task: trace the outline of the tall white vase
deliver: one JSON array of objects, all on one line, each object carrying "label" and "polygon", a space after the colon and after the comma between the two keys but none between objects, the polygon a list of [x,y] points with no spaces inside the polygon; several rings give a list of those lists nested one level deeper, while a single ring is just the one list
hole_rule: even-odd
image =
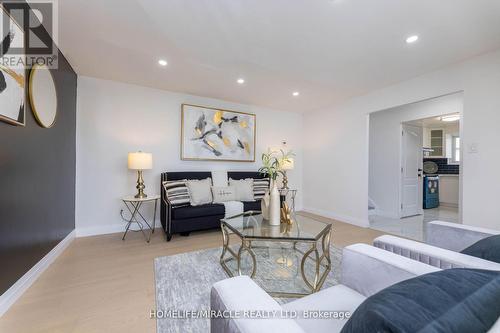
[{"label": "tall white vase", "polygon": [[269,218],[269,224],[272,225],[280,225],[280,196],[276,183],[277,182],[273,180],[270,192],[270,197]]}]

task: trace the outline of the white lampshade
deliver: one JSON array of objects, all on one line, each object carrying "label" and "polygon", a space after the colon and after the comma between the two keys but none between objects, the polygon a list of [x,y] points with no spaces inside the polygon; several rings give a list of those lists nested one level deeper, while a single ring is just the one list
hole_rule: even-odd
[{"label": "white lampshade", "polygon": [[282,160],[280,164],[281,169],[285,171],[289,170],[293,170],[294,168],[294,160],[291,158],[287,158],[289,159]]},{"label": "white lampshade", "polygon": [[152,155],[151,153],[139,152],[135,152],[133,153],[129,153],[128,156],[128,168],[134,170],[145,170],[152,169],[153,163],[152,159]]}]

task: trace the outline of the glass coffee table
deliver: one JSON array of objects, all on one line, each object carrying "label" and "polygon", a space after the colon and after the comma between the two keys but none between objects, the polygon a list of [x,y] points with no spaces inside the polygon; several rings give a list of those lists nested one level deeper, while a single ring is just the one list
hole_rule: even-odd
[{"label": "glass coffee table", "polygon": [[[291,298],[305,296],[320,290],[331,269],[330,246],[331,224],[315,220],[306,216],[294,215],[293,224],[282,224],[278,226],[271,226],[259,212],[252,211],[232,217],[220,220],[223,239],[223,245],[220,263],[230,277],[246,274],[257,281],[272,297],[282,297]],[[230,234],[236,235],[240,242],[236,245],[230,245]]]}]

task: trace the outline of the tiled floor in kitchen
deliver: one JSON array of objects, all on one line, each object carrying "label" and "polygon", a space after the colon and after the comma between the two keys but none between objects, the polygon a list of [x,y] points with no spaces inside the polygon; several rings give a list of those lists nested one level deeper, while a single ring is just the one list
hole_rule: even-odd
[{"label": "tiled floor in kitchen", "polygon": [[373,229],[412,239],[419,241],[424,241],[425,237],[425,224],[432,221],[438,220],[457,223],[460,223],[459,212],[458,208],[445,206],[441,206],[437,208],[424,210],[424,214],[416,216],[398,219],[374,215],[369,216],[370,226]]}]

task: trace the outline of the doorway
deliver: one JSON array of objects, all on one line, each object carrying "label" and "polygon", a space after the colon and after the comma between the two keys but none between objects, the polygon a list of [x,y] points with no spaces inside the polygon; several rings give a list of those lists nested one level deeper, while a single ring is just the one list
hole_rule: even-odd
[{"label": "doorway", "polygon": [[461,200],[460,185],[461,141],[460,137],[462,122],[463,95],[458,93],[377,112],[370,114],[369,191],[368,213],[371,228],[421,241],[425,240],[425,224],[431,221],[438,220],[460,223],[460,204]]}]

